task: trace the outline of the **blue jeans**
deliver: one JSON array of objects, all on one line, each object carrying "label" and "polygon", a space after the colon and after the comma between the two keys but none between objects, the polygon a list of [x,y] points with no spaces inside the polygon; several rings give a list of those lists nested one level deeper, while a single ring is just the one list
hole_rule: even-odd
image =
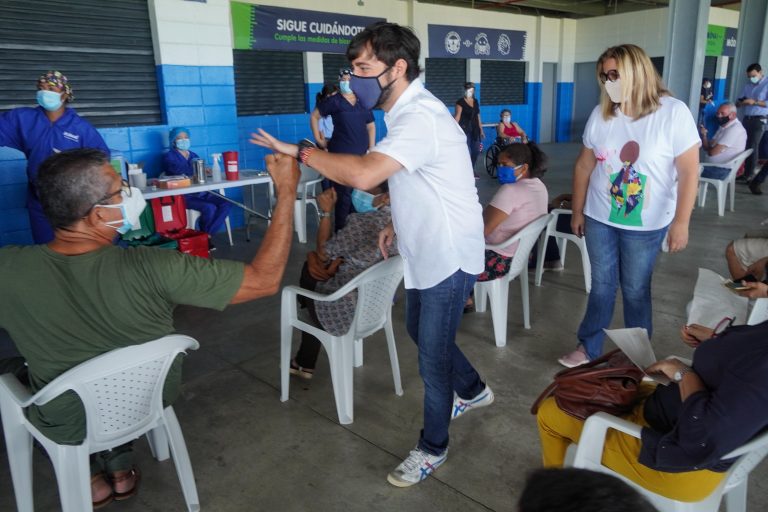
[{"label": "blue jeans", "polygon": [[591,361],[602,354],[604,335],[603,329],[609,327],[613,316],[617,287],[621,286],[623,301],[624,321],[625,327],[642,327],[646,329],[650,338],[652,331],[651,279],[654,265],[668,227],[651,231],[638,231],[616,228],[586,217],[586,243],[591,265],[592,281],[586,313],[578,330],[578,337]]},{"label": "blue jeans", "polygon": [[703,178],[723,180],[727,178],[730,173],[730,169],[722,167],[705,167],[701,175]]},{"label": "blue jeans", "polygon": [[463,313],[463,308],[477,277],[459,270],[438,284],[425,290],[406,289],[406,321],[408,333],[418,346],[418,357],[419,371],[424,383],[424,424],[418,445],[420,449],[433,455],[441,455],[447,448],[449,438],[448,434],[454,391],[462,398],[472,398],[481,392],[485,386],[479,375],[455,343],[456,332]]}]

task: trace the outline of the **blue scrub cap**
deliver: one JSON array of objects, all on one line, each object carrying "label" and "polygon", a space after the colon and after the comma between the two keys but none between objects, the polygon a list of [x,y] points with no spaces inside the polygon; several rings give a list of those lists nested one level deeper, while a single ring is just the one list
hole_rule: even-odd
[{"label": "blue scrub cap", "polygon": [[179,134],[184,133],[186,133],[189,137],[190,133],[190,130],[185,127],[175,127],[170,130],[169,138],[169,142],[172,143],[177,138]]}]

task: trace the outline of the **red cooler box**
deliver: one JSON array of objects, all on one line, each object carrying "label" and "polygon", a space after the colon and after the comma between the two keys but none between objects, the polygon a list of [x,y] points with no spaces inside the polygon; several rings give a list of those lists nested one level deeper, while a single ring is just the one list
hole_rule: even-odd
[{"label": "red cooler box", "polygon": [[187,224],[186,208],[183,196],[167,196],[150,200],[155,223],[155,230],[163,236],[177,241],[180,252],[205,258],[209,258],[209,235],[203,232],[186,228]]}]

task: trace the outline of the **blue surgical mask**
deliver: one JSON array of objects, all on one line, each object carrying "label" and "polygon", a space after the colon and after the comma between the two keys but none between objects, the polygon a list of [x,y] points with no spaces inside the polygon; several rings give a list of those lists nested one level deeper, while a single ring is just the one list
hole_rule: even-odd
[{"label": "blue surgical mask", "polygon": [[[121,209],[123,219],[107,222],[105,224],[116,229],[119,234],[123,234],[127,233],[139,225],[140,216],[146,206],[146,202],[141,192],[138,188],[130,187],[130,197],[125,189],[121,191],[122,202],[120,204],[98,205],[95,206],[106,208],[117,208]],[[115,228],[116,223],[121,225]]]},{"label": "blue surgical mask", "polygon": [[376,196],[364,191],[357,189],[353,189],[351,193],[351,198],[353,206],[358,213],[366,213],[375,211],[379,208],[372,205]]},{"label": "blue surgical mask", "polygon": [[186,139],[182,138],[183,139],[177,139],[175,142],[175,147],[180,150],[186,151],[190,149],[191,145],[191,143],[190,139]]},{"label": "blue surgical mask", "polygon": [[498,181],[502,184],[510,184],[514,183],[518,181],[518,177],[515,171],[523,165],[513,166],[515,167],[499,165],[497,167],[497,171]]},{"label": "blue surgical mask", "polygon": [[53,91],[45,90],[38,90],[36,96],[37,101],[39,105],[48,111],[53,112],[57,110],[61,107],[62,103],[61,97],[61,93]]},{"label": "blue surgical mask", "polygon": [[759,83],[760,79],[760,77],[758,76],[750,76],[750,80],[752,84],[755,84]]},{"label": "blue surgical mask", "polygon": [[356,96],[361,106],[367,110],[371,110],[377,106],[384,89],[390,87],[394,81],[383,89],[378,79],[390,69],[389,67],[377,76],[367,77],[362,77],[354,75],[350,75],[350,87]]},{"label": "blue surgical mask", "polygon": [[348,94],[352,93],[352,90],[350,86],[350,82],[345,80],[346,81],[340,81],[339,83],[339,87],[340,91],[344,94]]}]

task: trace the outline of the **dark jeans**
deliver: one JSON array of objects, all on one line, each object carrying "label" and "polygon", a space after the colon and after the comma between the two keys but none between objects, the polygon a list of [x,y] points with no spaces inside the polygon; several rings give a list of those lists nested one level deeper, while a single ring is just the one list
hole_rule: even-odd
[{"label": "dark jeans", "polygon": [[765,163],[755,177],[753,178],[752,183],[757,184],[757,185],[761,184],[765,181],[768,176],[768,163]]},{"label": "dark jeans", "polygon": [[[296,364],[301,367],[309,369],[314,369],[322,344],[317,338],[308,333],[302,331],[302,340],[295,357]],[[305,289],[314,291],[317,285],[318,281],[309,274],[308,268],[308,264],[305,262],[302,268],[300,279],[300,286]],[[299,304],[308,310],[313,325],[322,329],[322,326],[317,316],[315,308],[314,301],[305,297],[298,297]]]},{"label": "dark jeans", "polygon": [[485,388],[480,376],[455,343],[456,332],[463,313],[464,305],[477,277],[459,270],[443,281],[428,289],[406,289],[406,324],[408,332],[417,345],[419,371],[424,383],[424,424],[418,444],[420,449],[433,455],[441,455],[448,448],[450,417],[455,392],[463,399],[473,398]]},{"label": "dark jeans", "polygon": [[473,134],[467,134],[467,144],[470,155],[471,162],[474,173],[474,168],[478,157],[480,153],[480,140],[473,138]]},{"label": "dark jeans", "polygon": [[753,153],[745,160],[745,176],[748,178],[752,176],[754,167],[757,163],[758,160],[760,143],[765,129],[766,131],[766,120],[755,117],[744,118],[743,125],[747,133],[747,138],[746,149],[753,149]]}]

